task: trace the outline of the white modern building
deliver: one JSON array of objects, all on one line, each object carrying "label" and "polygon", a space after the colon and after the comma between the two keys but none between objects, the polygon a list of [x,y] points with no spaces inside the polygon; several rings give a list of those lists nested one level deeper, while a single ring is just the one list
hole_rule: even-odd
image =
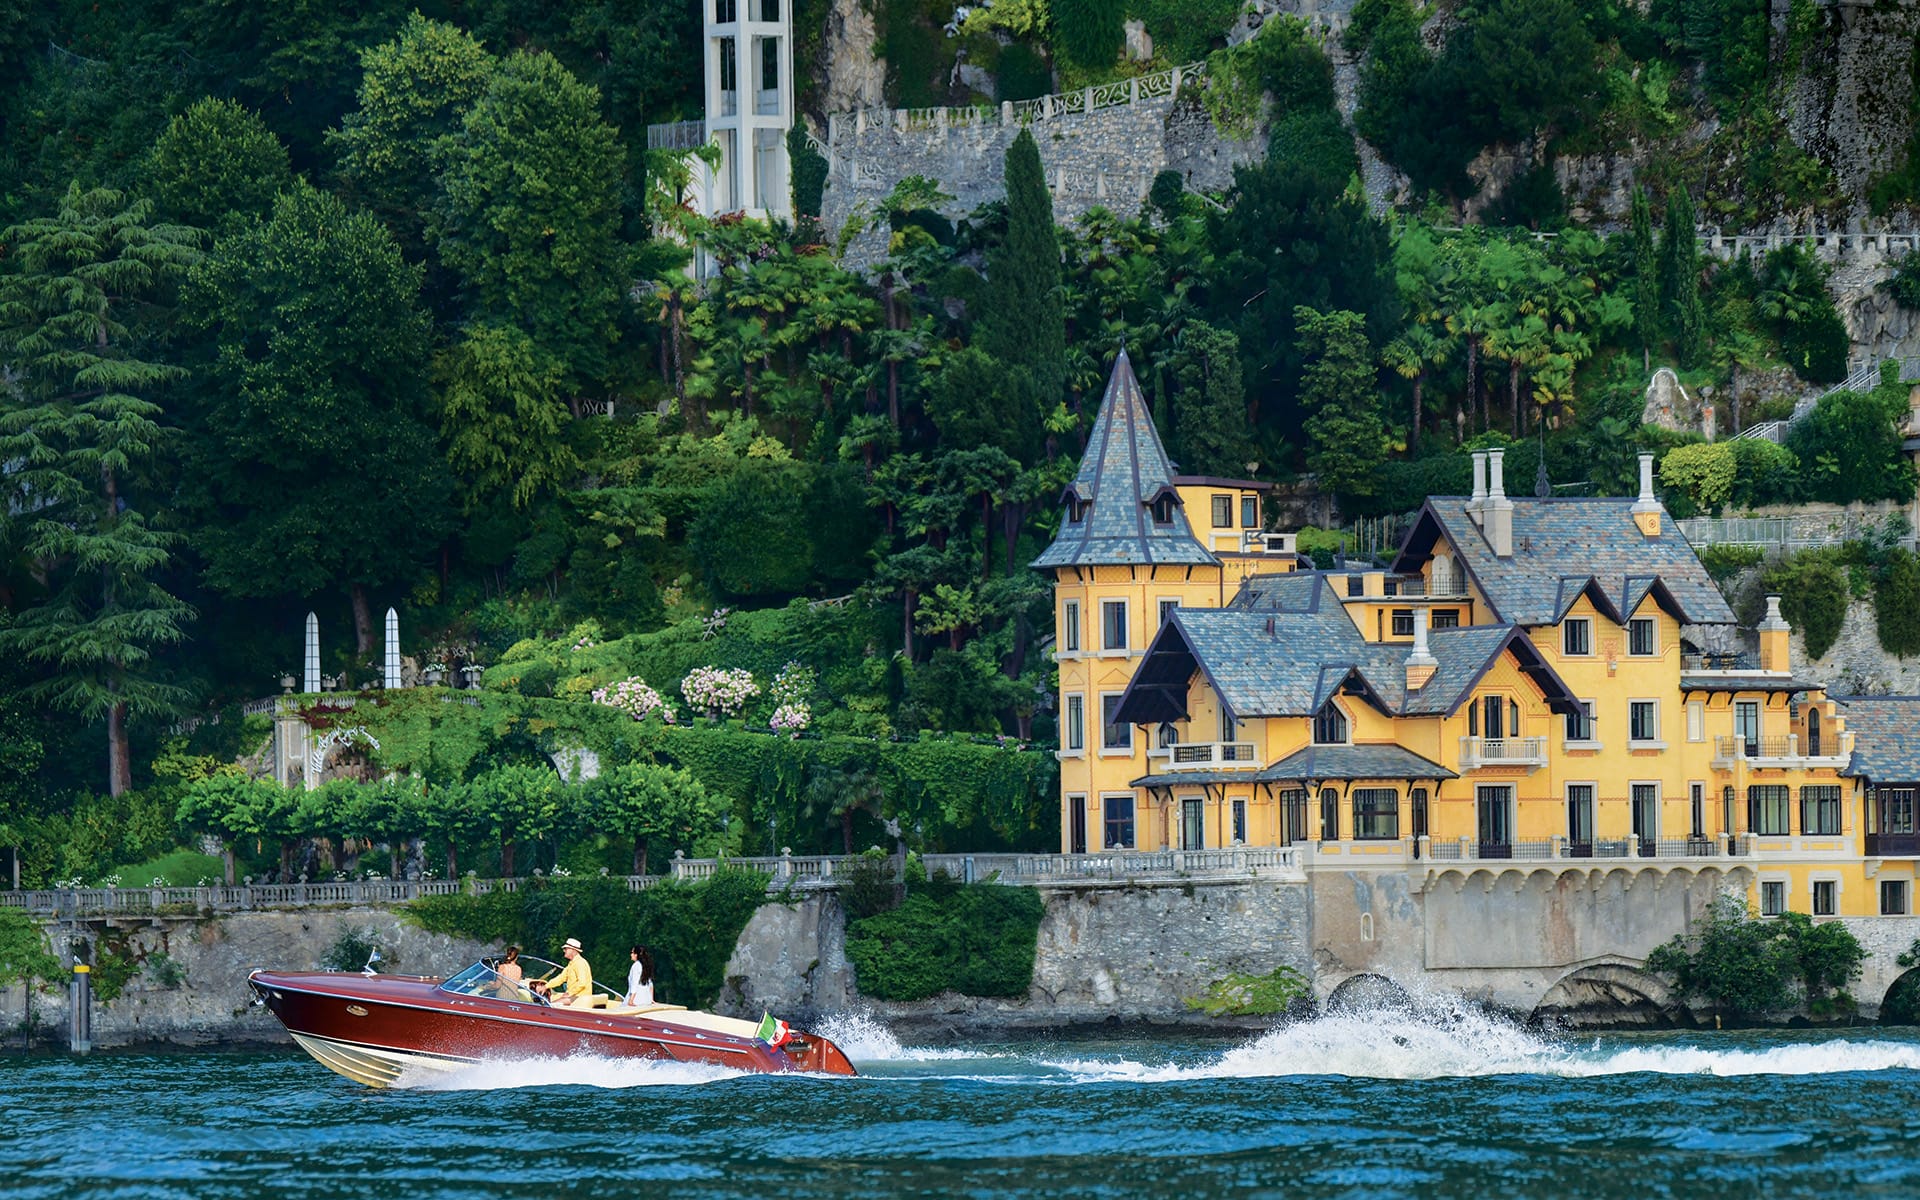
[{"label": "white modern building", "polygon": [[792,218],[785,138],[794,121],[791,0],[700,0],[704,29],[704,119],[649,127],[649,149],[689,149],[711,143],[721,152],[717,169],[697,164],[689,203],[705,217],[738,212],[754,218]]}]

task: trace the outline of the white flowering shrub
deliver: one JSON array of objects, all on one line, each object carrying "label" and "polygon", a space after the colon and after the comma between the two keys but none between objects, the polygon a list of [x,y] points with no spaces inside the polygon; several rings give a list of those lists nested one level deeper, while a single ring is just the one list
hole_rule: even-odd
[{"label": "white flowering shrub", "polygon": [[779,705],[774,711],[770,719],[770,727],[777,732],[797,733],[808,728],[811,723],[811,715],[809,707],[803,702]]},{"label": "white flowering shrub", "polygon": [[681,683],[681,694],[690,705],[711,715],[735,715],[752,698],[761,692],[750,671],[740,668],[699,667],[690,671]]},{"label": "white flowering shrub", "polygon": [[659,693],[639,677],[635,676],[592,691],[592,698],[595,703],[610,706],[625,712],[634,720],[641,721],[657,714],[665,723],[673,723],[676,718],[675,712]]}]

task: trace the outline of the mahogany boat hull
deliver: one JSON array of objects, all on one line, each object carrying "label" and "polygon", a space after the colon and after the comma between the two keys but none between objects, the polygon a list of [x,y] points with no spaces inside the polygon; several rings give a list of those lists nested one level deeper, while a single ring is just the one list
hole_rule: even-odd
[{"label": "mahogany boat hull", "polygon": [[781,1047],[719,1027],[745,1024],[674,1009],[656,1015],[627,1015],[441,991],[438,978],[254,971],[248,980],[260,1002],[282,1022],[302,1048],[329,1069],[369,1086],[384,1087],[434,1073],[460,1070],[482,1061],[580,1055],[703,1064],[750,1072],[808,1072],[849,1075],[856,1073],[842,1051],[829,1040],[801,1032]]}]

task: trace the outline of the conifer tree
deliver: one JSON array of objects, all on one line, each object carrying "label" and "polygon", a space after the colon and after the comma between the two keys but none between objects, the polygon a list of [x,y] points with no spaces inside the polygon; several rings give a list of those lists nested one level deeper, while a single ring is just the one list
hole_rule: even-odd
[{"label": "conifer tree", "polygon": [[1693,366],[1700,360],[1704,347],[1706,316],[1699,289],[1700,266],[1692,201],[1684,190],[1676,190],[1669,200],[1660,250],[1662,286],[1666,315],[1675,338],[1678,359],[1683,366]]},{"label": "conifer tree", "polygon": [[982,347],[1011,373],[1024,372],[1031,390],[1030,401],[1044,415],[1059,403],[1064,385],[1065,321],[1060,291],[1061,257],[1050,197],[1036,144],[1029,130],[1022,129],[1005,156],[1007,227],[1004,241],[988,255],[986,301],[979,340]]},{"label": "conifer tree", "polygon": [[1643,369],[1650,369],[1651,352],[1660,342],[1661,308],[1659,263],[1649,201],[1644,188],[1636,187],[1632,199],[1629,238],[1632,272],[1631,302],[1634,319],[1634,332],[1643,349]]},{"label": "conifer tree", "polygon": [[103,188],[84,192],[75,182],[53,216],[16,225],[0,235],[21,269],[0,278],[0,359],[18,373],[10,390],[0,379],[0,462],[6,463],[9,494],[0,506],[0,522],[10,514],[18,544],[45,582],[43,595],[0,632],[0,652],[43,666],[45,675],[22,690],[26,697],[107,725],[109,790],[116,795],[132,786],[127,721],[174,710],[183,695],[152,671],[153,651],[181,640],[193,610],[153,580],[170,563],[172,536],[148,526],[135,484],[167,434],[151,394],[182,374],[178,368],[136,357],[142,303],[180,275],[197,254],[193,230],[148,223],[152,205]]},{"label": "conifer tree", "polygon": [[1228,331],[1198,320],[1190,322],[1180,335],[1172,357],[1172,372],[1178,391],[1173,424],[1180,466],[1189,473],[1240,476],[1257,456],[1247,419],[1238,336]]},{"label": "conifer tree", "polygon": [[1380,409],[1373,354],[1365,329],[1365,316],[1350,311],[1319,312],[1303,305],[1295,310],[1299,341],[1306,360],[1299,389],[1303,404],[1311,413],[1303,424],[1310,444],[1306,465],[1317,474],[1321,491],[1360,496],[1371,494],[1391,443]]}]

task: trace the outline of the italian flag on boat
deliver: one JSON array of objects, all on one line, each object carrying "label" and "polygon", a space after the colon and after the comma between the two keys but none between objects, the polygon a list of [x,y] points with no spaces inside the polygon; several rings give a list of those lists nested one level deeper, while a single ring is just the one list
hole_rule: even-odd
[{"label": "italian flag on boat", "polygon": [[774,1018],[770,1013],[763,1012],[763,1018],[756,1031],[756,1037],[765,1042],[771,1047],[777,1048],[785,1044],[791,1037],[790,1025],[785,1021]]}]

